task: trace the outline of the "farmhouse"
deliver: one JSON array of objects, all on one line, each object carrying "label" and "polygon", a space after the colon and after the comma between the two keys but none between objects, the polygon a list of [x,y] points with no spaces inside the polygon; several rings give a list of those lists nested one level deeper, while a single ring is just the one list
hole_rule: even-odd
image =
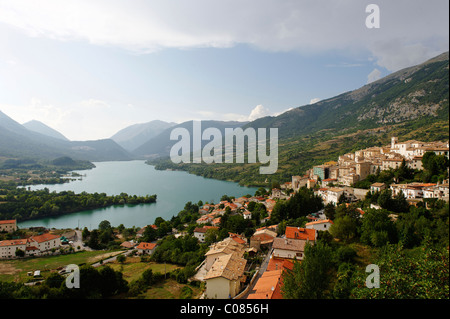
[{"label": "farmhouse", "polygon": [[154,251],[157,245],[158,244],[153,243],[141,242],[136,248],[138,252],[138,254],[147,254],[151,255]]}]

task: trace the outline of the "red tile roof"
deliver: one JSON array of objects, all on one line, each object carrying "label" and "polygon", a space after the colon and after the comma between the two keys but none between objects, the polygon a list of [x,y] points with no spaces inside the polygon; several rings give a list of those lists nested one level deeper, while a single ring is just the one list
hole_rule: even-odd
[{"label": "red tile roof", "polygon": [[266,271],[282,270],[287,269],[292,270],[293,268],[294,263],[290,260],[282,258],[272,257],[269,262]]},{"label": "red tile roof", "polygon": [[242,239],[240,235],[232,233],[229,232],[229,237],[233,239],[236,242],[240,244],[246,244],[246,241]]},{"label": "red tile roof", "polygon": [[48,233],[43,233],[45,234],[30,237],[30,240],[35,241],[39,243],[40,243],[52,240],[59,238],[61,237],[59,236]]},{"label": "red tile roof", "polygon": [[27,239],[15,239],[13,240],[6,240],[0,241],[0,246],[5,246],[22,245],[26,245],[27,241]]},{"label": "red tile roof", "polygon": [[259,278],[254,287],[255,292],[250,294],[247,299],[282,299],[281,290],[281,282],[282,270],[275,270],[273,271],[267,271]]},{"label": "red tile roof", "polygon": [[314,241],[316,237],[316,231],[315,229],[311,229],[296,227],[287,226],[285,232],[286,238],[293,239],[311,240]]},{"label": "red tile roof", "polygon": [[157,244],[153,243],[141,242],[136,248],[136,249],[151,250],[155,248]]},{"label": "red tile roof", "polygon": [[0,220],[0,224],[15,224],[16,222],[16,220]]}]

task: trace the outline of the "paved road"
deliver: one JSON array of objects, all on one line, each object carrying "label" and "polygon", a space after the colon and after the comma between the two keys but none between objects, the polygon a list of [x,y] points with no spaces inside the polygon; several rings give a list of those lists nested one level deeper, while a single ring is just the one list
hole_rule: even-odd
[{"label": "paved road", "polygon": [[129,250],[121,252],[114,256],[103,260],[102,263],[98,262],[91,265],[94,267],[98,267],[105,264],[110,262],[114,262],[117,258],[117,256],[121,255],[128,256],[130,253],[131,255],[132,250]]},{"label": "paved road", "polygon": [[80,247],[80,250],[92,251],[92,249],[90,247],[86,246],[83,245],[82,236],[82,231],[80,230],[75,230],[75,238],[73,239],[73,243],[71,244],[77,251],[77,247]]}]

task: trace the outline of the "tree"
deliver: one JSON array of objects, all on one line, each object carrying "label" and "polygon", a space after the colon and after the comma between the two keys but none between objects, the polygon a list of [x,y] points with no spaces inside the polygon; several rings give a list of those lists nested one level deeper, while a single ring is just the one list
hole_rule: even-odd
[{"label": "tree", "polygon": [[395,226],[389,216],[389,212],[383,209],[379,210],[371,209],[367,209],[365,212],[361,227],[361,242],[371,246],[379,247],[383,246],[389,242],[392,243],[397,243],[397,231]]},{"label": "tree", "polygon": [[83,231],[82,232],[82,238],[88,238],[90,235],[90,233],[87,227],[84,227]]},{"label": "tree", "polygon": [[150,226],[146,226],[143,235],[141,239],[144,242],[151,242],[155,240],[156,240],[157,236],[158,235],[156,230],[152,227]]},{"label": "tree", "polygon": [[98,230],[95,229],[90,232],[90,234],[89,239],[87,243],[88,246],[93,249],[99,249],[99,237]]},{"label": "tree", "polygon": [[352,264],[344,262],[339,266],[337,274],[336,282],[333,289],[333,297],[337,299],[348,299],[354,286],[353,275],[355,271],[355,267]]},{"label": "tree", "polygon": [[123,254],[121,254],[116,257],[117,262],[121,263],[122,264],[125,262],[126,258]]},{"label": "tree", "polygon": [[337,238],[346,242],[350,241],[358,236],[358,224],[355,219],[354,219],[349,215],[344,215],[346,216],[339,217],[334,220],[334,224],[330,228],[330,232],[333,236],[333,237]]},{"label": "tree", "polygon": [[333,252],[330,247],[319,242],[313,246],[308,243],[305,247],[305,256],[301,263],[297,262],[294,263],[294,267],[292,271],[287,271],[283,273],[283,282],[282,293],[284,298],[289,299],[322,299],[328,297],[329,293],[331,275],[330,272],[333,266],[332,259]]},{"label": "tree", "polygon": [[350,297],[358,299],[449,299],[449,252],[446,247],[440,248],[434,248],[428,242],[422,247],[415,249],[414,253],[409,253],[404,249],[402,245],[387,245],[381,250],[381,254],[373,263],[379,266],[380,272],[380,287],[375,289],[367,288],[365,284],[367,274],[362,268],[355,276],[355,285]]},{"label": "tree", "polygon": [[20,249],[16,249],[15,254],[17,257],[23,257],[25,256],[25,252],[24,251]]},{"label": "tree", "polygon": [[100,231],[104,231],[110,229],[111,229],[111,225],[109,221],[105,220],[103,220],[103,221],[99,223],[98,230]]}]

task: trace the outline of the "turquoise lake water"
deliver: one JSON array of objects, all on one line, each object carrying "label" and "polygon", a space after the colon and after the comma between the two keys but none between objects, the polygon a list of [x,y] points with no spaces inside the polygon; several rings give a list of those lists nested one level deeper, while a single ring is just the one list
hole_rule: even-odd
[{"label": "turquoise lake water", "polygon": [[157,203],[148,204],[116,206],[79,212],[55,217],[26,221],[18,223],[19,228],[24,228],[42,226],[48,228],[73,228],[78,227],[91,229],[98,228],[99,223],[104,220],[108,220],[113,227],[122,224],[126,227],[141,227],[153,223],[156,217],[161,217],[168,221],[181,210],[187,202],[197,203],[199,200],[218,203],[223,194],[239,197],[248,194],[254,195],[257,188],[240,186],[236,183],[205,178],[180,171],[161,171],[155,170],[154,166],[148,165],[143,161],[124,161],[122,162],[95,162],[96,168],[76,172],[83,175],[82,179],[63,184],[49,185],[36,185],[29,187],[33,190],[47,188],[51,191],[57,192],[70,190],[79,193],[85,191],[89,193],[105,193],[109,195],[117,195],[123,192],[132,195],[157,195]]}]

